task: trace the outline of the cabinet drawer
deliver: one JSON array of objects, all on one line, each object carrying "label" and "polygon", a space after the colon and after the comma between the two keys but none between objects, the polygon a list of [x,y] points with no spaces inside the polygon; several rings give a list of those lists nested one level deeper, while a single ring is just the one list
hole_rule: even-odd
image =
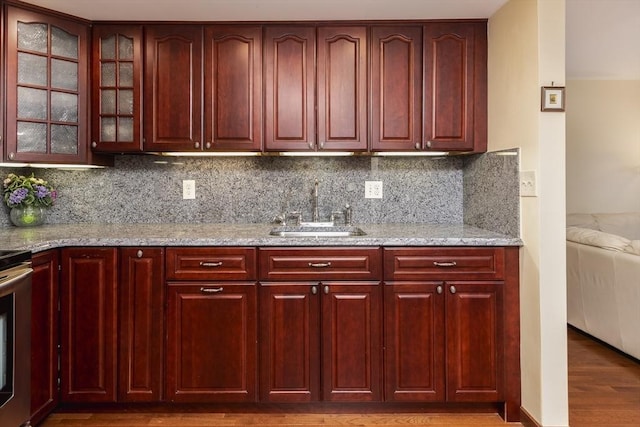
[{"label": "cabinet drawer", "polygon": [[382,275],[381,253],[379,248],[267,248],[259,250],[259,276],[261,280],[380,280]]},{"label": "cabinet drawer", "polygon": [[180,248],[166,248],[166,274],[168,280],[256,280],[256,248],[196,247],[182,247]]},{"label": "cabinet drawer", "polygon": [[467,279],[477,280],[500,279],[504,278],[504,248],[499,247],[493,248],[482,247],[472,248],[384,248],[384,277],[385,281],[412,280],[444,280]]}]

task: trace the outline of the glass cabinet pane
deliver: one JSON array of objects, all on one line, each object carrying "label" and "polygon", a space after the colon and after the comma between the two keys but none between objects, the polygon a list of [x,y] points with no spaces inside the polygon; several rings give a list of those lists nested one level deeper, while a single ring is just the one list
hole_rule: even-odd
[{"label": "glass cabinet pane", "polygon": [[51,124],[51,152],[57,154],[77,154],[77,142],[78,144],[77,126],[59,125]]},{"label": "glass cabinet pane", "polygon": [[116,48],[115,50],[116,43],[116,39],[114,34],[110,36],[101,38],[100,55],[101,59],[106,60],[114,60],[116,57]]},{"label": "glass cabinet pane", "polygon": [[133,48],[133,39],[120,35],[119,34],[118,43],[118,53],[119,51],[118,60],[133,60],[134,55]]},{"label": "glass cabinet pane", "polygon": [[17,102],[18,106],[17,111],[17,118],[24,119],[28,119],[47,120],[47,107],[48,103],[47,96],[48,92],[46,90],[21,87],[17,87]]},{"label": "glass cabinet pane", "polygon": [[133,142],[133,124],[134,126],[133,118],[128,118],[124,117],[118,119],[118,141],[125,142]]},{"label": "glass cabinet pane", "polygon": [[78,59],[78,37],[67,32],[55,26],[51,26],[51,53],[56,56],[74,59]]},{"label": "glass cabinet pane", "polygon": [[58,92],[51,92],[51,121],[78,123],[78,99],[77,95],[73,94]]},{"label": "glass cabinet pane", "polygon": [[18,83],[23,84],[43,86],[47,86],[47,58],[44,56],[36,55],[28,53],[18,52]]},{"label": "glass cabinet pane", "polygon": [[51,59],[51,86],[57,88],[70,90],[74,91],[78,91],[78,68],[77,63],[73,62],[55,59]]},{"label": "glass cabinet pane", "polygon": [[119,87],[133,87],[133,63],[119,63]]},{"label": "glass cabinet pane", "polygon": [[111,89],[107,90],[101,90],[101,109],[100,114],[116,114],[116,91]]},{"label": "glass cabinet pane", "polygon": [[48,54],[48,24],[18,22],[17,29],[17,45],[19,50],[27,50]]},{"label": "glass cabinet pane", "polygon": [[17,152],[27,152],[46,153],[47,139],[47,125],[43,123],[17,122]]},{"label": "glass cabinet pane", "polygon": [[133,90],[129,89],[124,89],[119,91],[118,114],[127,115],[133,115]]},{"label": "glass cabinet pane", "polygon": [[116,67],[115,63],[102,63],[101,66],[101,83],[100,81],[101,86],[109,86],[113,87],[116,86]]},{"label": "glass cabinet pane", "polygon": [[116,119],[113,117],[102,117],[100,123],[101,133],[100,137],[101,141],[112,142],[116,141]]}]

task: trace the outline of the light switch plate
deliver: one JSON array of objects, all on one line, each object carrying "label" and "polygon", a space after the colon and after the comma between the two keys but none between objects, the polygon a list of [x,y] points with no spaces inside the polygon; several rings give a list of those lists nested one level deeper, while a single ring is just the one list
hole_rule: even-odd
[{"label": "light switch plate", "polygon": [[536,175],[535,171],[520,171],[520,197],[537,197]]},{"label": "light switch plate", "polygon": [[183,185],[183,199],[195,199],[195,180],[184,180],[182,181]]},{"label": "light switch plate", "polygon": [[372,199],[370,198],[377,199],[383,199],[383,185],[382,181],[365,181],[365,198]]}]

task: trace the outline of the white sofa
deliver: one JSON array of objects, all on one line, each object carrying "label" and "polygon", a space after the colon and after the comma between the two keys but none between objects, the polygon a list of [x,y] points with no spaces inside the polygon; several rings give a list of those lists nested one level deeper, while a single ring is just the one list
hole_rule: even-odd
[{"label": "white sofa", "polygon": [[569,324],[601,340],[635,358],[640,360],[640,212],[632,213],[598,214],[567,214],[567,320]]}]

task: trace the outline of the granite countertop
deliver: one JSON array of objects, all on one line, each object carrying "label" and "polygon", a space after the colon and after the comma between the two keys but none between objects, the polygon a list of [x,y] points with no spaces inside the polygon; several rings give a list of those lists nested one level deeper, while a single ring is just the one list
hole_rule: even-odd
[{"label": "granite countertop", "polygon": [[53,248],[72,246],[522,246],[521,239],[462,224],[365,224],[359,225],[367,234],[363,236],[343,237],[280,237],[268,235],[273,224],[255,224],[173,223],[171,224],[80,224],[48,225],[32,228],[22,228],[12,227],[0,228],[0,247],[6,250],[19,249],[37,252]]}]

